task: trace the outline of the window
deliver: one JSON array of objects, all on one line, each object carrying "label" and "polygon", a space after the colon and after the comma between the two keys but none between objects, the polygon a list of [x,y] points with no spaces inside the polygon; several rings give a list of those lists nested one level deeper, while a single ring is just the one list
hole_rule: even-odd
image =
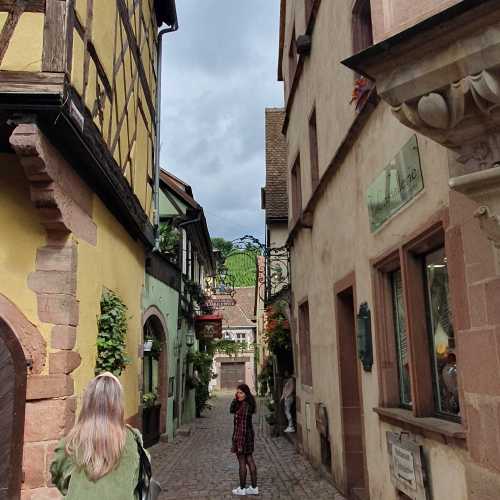
[{"label": "window", "polygon": [[184,275],[187,274],[187,261],[188,259],[187,254],[188,256],[187,247],[187,235],[186,230],[182,229],[181,231],[182,245],[182,253],[181,257],[182,261],[182,272]]},{"label": "window", "polygon": [[381,405],[387,407],[401,407],[412,411],[415,417],[436,417],[460,421],[460,411],[455,340],[451,307],[447,259],[442,224],[437,224],[401,248],[394,254],[375,264],[378,272],[375,285],[377,316],[377,337],[381,378]]},{"label": "window", "polygon": [[236,342],[242,343],[246,342],[246,334],[244,333],[237,333],[236,338]]},{"label": "window", "polygon": [[300,155],[298,155],[294,165],[292,169],[291,177],[292,199],[292,218],[294,222],[298,220],[300,216],[302,209],[302,201],[301,180],[300,159]]},{"label": "window", "polygon": [[312,189],[315,189],[319,182],[319,175],[318,152],[317,132],[316,119],[316,109],[314,109],[309,120],[309,135],[310,157],[311,177]]},{"label": "window", "polygon": [[300,359],[301,381],[303,385],[312,386],[312,374],[311,357],[310,334],[309,309],[308,302],[306,301],[299,305],[299,345]]},{"label": "window", "polygon": [[373,37],[370,0],[357,0],[354,5],[352,13],[352,30],[353,52],[357,53],[373,45]]},{"label": "window", "polygon": [[449,299],[449,289],[447,261],[443,247],[424,256],[427,307],[428,329],[430,337],[431,359],[432,364],[435,400],[437,413],[447,415],[456,416],[460,413],[458,396],[455,341]]}]

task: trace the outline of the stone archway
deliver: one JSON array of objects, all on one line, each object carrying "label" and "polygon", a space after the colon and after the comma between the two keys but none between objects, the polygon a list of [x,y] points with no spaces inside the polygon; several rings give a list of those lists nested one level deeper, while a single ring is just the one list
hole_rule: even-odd
[{"label": "stone archway", "polygon": [[0,316],[0,378],[2,382],[0,390],[0,441],[0,498],[18,498],[20,493],[22,478],[22,461],[23,455],[25,404],[26,398],[27,364],[21,344],[13,331],[5,321]]},{"label": "stone archway", "polygon": [[[150,352],[143,352],[143,393],[153,391],[157,389],[158,397],[155,406],[161,405],[154,410],[143,408],[142,415],[142,425],[143,433],[145,433],[144,440],[146,446],[158,441],[160,435],[166,432],[166,426],[168,395],[168,369],[167,371],[168,349],[167,340],[168,332],[165,319],[161,311],[155,306],[151,306],[145,312],[143,316],[143,343],[147,335],[151,336],[158,340],[162,349],[155,358]],[[156,417],[151,413],[155,411],[159,414]],[[159,418],[156,424],[155,418]]]}]

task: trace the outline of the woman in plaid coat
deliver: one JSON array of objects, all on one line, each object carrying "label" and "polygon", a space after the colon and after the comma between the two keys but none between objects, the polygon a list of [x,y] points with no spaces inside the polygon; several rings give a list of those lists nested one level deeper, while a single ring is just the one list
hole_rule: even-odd
[{"label": "woman in plaid coat", "polygon": [[[249,387],[245,384],[238,385],[235,397],[231,404],[230,413],[234,414],[234,429],[232,439],[232,446],[231,451],[237,455],[239,466],[239,472],[240,486],[233,490],[233,494],[242,496],[247,495],[258,495],[257,478],[257,469],[253,458],[254,444],[254,433],[252,421],[252,417],[256,409],[255,397],[251,393]],[[246,486],[247,466],[249,470],[251,478],[251,486],[247,488]]]}]

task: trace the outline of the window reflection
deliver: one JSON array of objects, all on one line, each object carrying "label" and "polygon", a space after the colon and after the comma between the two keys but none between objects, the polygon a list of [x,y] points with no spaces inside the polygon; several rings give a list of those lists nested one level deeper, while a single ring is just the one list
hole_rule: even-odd
[{"label": "window reflection", "polygon": [[447,262],[443,247],[442,248],[425,256],[425,265],[427,288],[429,324],[431,339],[431,352],[434,375],[434,381],[437,410],[440,413],[455,416],[459,415],[460,411],[458,391],[456,362],[455,341],[449,297],[449,290]]},{"label": "window reflection", "polygon": [[400,395],[401,405],[405,407],[411,407],[412,403],[409,360],[408,344],[408,340],[406,328],[406,322],[403,297],[403,292],[401,270],[398,270],[391,273],[391,280],[393,296],[393,311],[396,339],[397,356],[399,377]]}]

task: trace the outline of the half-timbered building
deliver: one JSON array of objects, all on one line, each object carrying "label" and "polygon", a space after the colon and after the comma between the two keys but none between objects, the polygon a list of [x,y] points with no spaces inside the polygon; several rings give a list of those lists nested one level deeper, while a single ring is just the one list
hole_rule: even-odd
[{"label": "half-timbered building", "polygon": [[141,307],[141,296],[144,285],[146,256],[154,246],[158,199],[157,136],[159,127],[157,83],[161,70],[159,51],[162,35],[177,28],[175,0],[0,0],[0,383],[0,498],[45,498],[53,498],[48,471],[53,446],[73,425],[80,394],[95,370],[97,325],[103,289],[113,290],[128,308],[127,354],[130,362],[120,377],[125,389],[126,419],[140,426],[141,353],[144,317]]}]

